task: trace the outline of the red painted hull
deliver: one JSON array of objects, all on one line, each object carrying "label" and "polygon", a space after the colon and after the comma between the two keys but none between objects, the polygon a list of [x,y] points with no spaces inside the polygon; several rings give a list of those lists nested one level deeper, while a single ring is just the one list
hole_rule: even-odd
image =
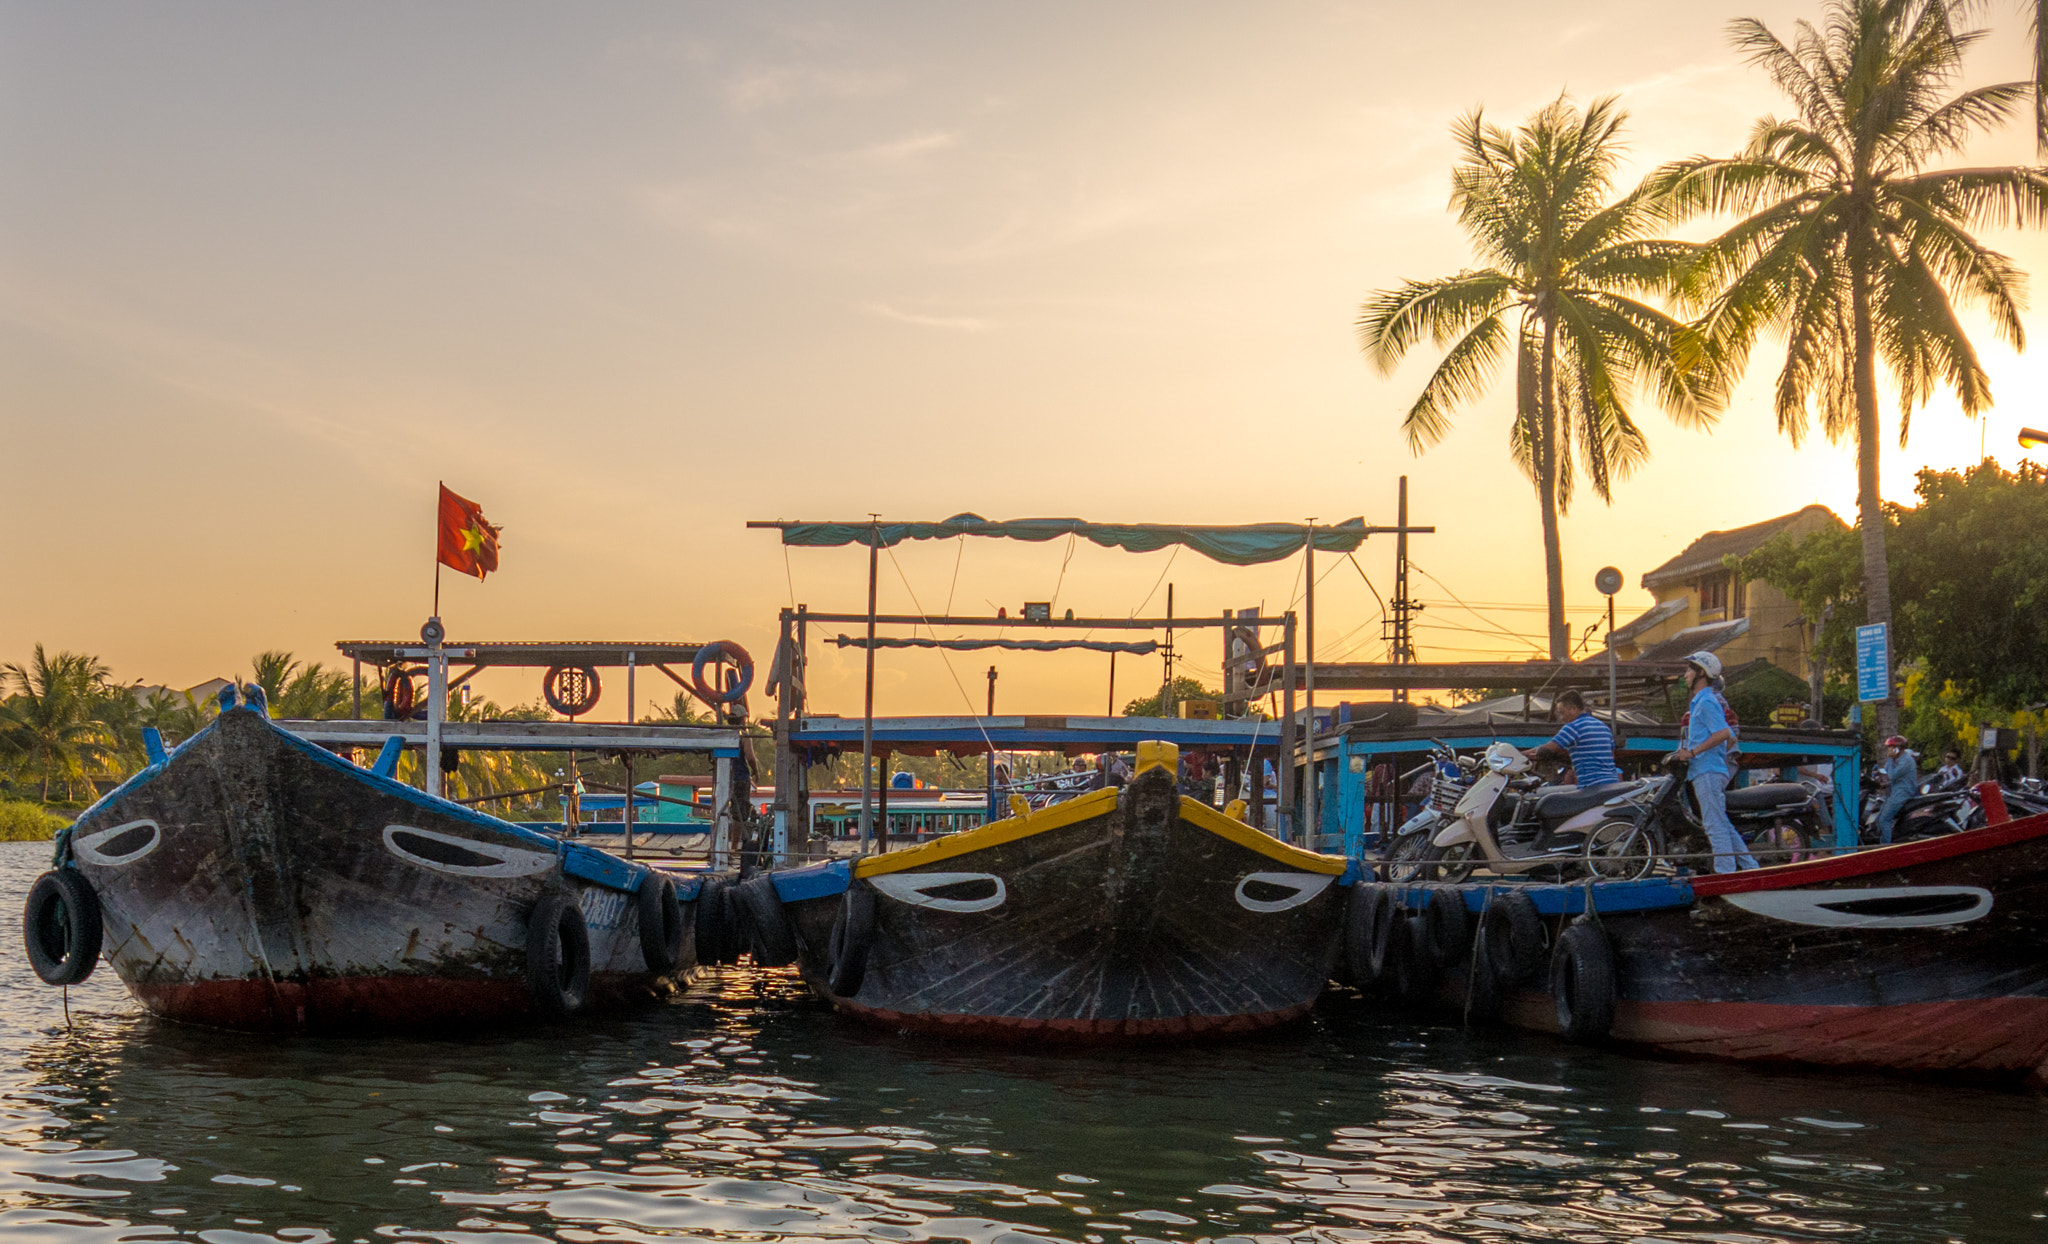
[{"label": "red painted hull", "polygon": [[[1696,878],[1691,905],[1601,916],[1600,923],[1614,952],[1616,1003],[1612,1038],[1688,1055],[2043,1082],[2048,1076],[2048,815],[1954,835],[1794,865]],[[1504,1018],[1521,1026],[1556,1032],[1555,1006],[1547,993],[1521,992],[1509,999]]]}]

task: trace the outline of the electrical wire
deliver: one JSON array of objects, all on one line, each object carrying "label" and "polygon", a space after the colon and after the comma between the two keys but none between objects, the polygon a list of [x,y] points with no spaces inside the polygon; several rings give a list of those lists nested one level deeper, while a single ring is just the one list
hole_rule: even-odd
[{"label": "electrical wire", "polygon": [[1169,558],[1160,575],[1146,596],[1128,616],[1134,618],[1142,612],[1156,594],[1159,588],[1163,583],[1182,546],[1176,543],[1170,553]]},{"label": "electrical wire", "polygon": [[[993,766],[995,753],[993,743],[981,721],[981,716],[975,712],[972,697],[968,695],[945,649],[938,649],[939,654],[967,707],[969,715],[976,723],[977,730],[982,736]],[[890,560],[904,586],[925,628],[935,640],[939,638],[906,575],[895,556],[893,548],[886,548]]]},{"label": "electrical wire", "polygon": [[1078,536],[1070,532],[1065,553],[1062,560],[1059,573],[1049,607],[1057,610],[1060,593],[1063,586],[1064,577],[1075,551]]},{"label": "electrical wire", "polygon": [[950,616],[957,587],[957,582],[964,550],[966,538],[964,534],[955,537],[956,545],[956,563],[954,568],[945,610],[945,616]]}]

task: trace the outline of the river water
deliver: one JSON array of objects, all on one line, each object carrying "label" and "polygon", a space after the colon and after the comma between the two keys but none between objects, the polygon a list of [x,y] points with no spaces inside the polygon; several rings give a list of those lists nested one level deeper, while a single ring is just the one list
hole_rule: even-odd
[{"label": "river water", "polygon": [[1649,1058],[1574,1048],[1548,1039],[1401,1020],[1339,990],[1302,1025],[1250,1042],[1151,1051],[1042,1052],[957,1045],[875,1031],[839,1020],[784,971],[720,969],[669,1006],[623,1017],[456,1040],[262,1039],[177,1027],[148,1018],[105,967],[67,995],[36,982],[19,947],[15,915],[48,845],[0,844],[0,1242],[42,1244],[194,1239],[207,1244],[704,1240],[961,1240],[972,1244],[1339,1241],[2048,1241],[2048,1099],[2037,1094]]}]

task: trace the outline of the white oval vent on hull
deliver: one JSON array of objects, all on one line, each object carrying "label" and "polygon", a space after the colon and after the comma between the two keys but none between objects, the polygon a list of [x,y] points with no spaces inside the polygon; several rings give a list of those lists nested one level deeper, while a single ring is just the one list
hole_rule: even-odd
[{"label": "white oval vent on hull", "polygon": [[1247,910],[1260,913],[1280,912],[1301,905],[1317,896],[1336,880],[1335,875],[1295,872],[1257,872],[1246,875],[1239,883],[1235,892],[1236,901]]},{"label": "white oval vent on hull", "polygon": [[73,841],[73,850],[80,858],[100,866],[121,866],[134,863],[150,853],[161,844],[163,835],[156,821],[144,819],[129,822],[106,829],[94,831]]},{"label": "white oval vent on hull", "polygon": [[384,843],[391,852],[414,864],[441,872],[470,877],[511,878],[532,875],[552,868],[557,861],[554,854],[480,841],[422,828],[400,825],[387,825],[383,832]]},{"label": "white oval vent on hull", "polygon": [[1991,912],[1994,897],[1987,889],[1971,886],[1905,886],[1899,887],[1806,890],[1791,889],[1724,895],[1725,901],[1738,908],[1768,918],[1809,926],[1856,928],[1902,928],[1946,926],[1974,921]]},{"label": "white oval vent on hull", "polygon": [[1001,905],[1007,897],[1006,888],[1001,878],[992,874],[975,872],[886,873],[866,879],[878,892],[905,904],[944,911],[969,913],[989,910]]}]

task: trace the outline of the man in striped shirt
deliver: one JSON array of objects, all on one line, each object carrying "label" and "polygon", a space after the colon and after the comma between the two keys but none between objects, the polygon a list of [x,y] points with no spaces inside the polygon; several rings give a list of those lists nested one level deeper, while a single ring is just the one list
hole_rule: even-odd
[{"label": "man in striped shirt", "polygon": [[1540,759],[1549,756],[1569,759],[1578,788],[1583,790],[1620,782],[1620,775],[1614,759],[1614,738],[1607,724],[1587,710],[1582,695],[1576,690],[1569,689],[1557,694],[1552,706],[1562,722],[1552,739],[1535,749],[1532,757]]}]

